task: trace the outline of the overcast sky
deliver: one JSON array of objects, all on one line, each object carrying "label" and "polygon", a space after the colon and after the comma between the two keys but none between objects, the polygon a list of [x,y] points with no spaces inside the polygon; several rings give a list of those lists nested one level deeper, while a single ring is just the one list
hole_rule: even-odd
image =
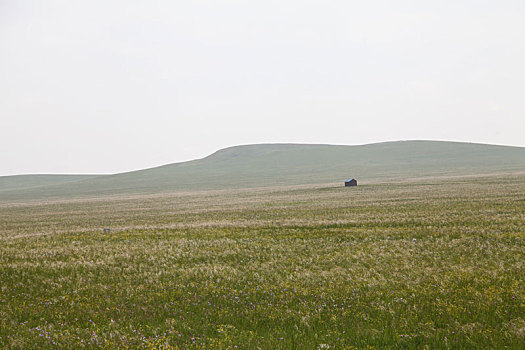
[{"label": "overcast sky", "polygon": [[154,1],[106,0],[100,1],[0,0],[0,175],[31,173],[114,173],[202,157],[230,145],[273,142],[357,144],[406,139],[435,139],[525,146],[525,0],[355,1],[262,0]]}]

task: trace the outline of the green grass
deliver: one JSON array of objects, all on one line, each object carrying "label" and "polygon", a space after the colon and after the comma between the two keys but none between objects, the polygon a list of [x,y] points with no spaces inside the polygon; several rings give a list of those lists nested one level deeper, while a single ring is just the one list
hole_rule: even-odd
[{"label": "green grass", "polygon": [[8,191],[26,189],[33,189],[36,187],[59,185],[71,182],[75,182],[97,177],[101,175],[14,175],[12,176],[0,176],[0,194],[3,191]]},{"label": "green grass", "polygon": [[17,200],[95,197],[127,194],[164,193],[168,191],[195,191],[307,184],[342,183],[345,179],[353,177],[361,183],[372,183],[430,177],[525,172],[525,148],[451,142],[419,141],[391,142],[356,146],[273,144],[240,146],[224,149],[202,159],[121,174],[101,176],[78,181],[27,189],[2,190],[2,178],[0,178],[0,201]]},{"label": "green grass", "polygon": [[[423,349],[475,349],[522,349],[525,342],[525,176],[502,176],[495,178],[456,179],[396,184],[377,184],[351,188],[327,185],[118,197],[102,199],[2,204],[0,208],[0,348],[95,348],[252,349]],[[104,226],[112,229],[108,234],[103,233]]]}]

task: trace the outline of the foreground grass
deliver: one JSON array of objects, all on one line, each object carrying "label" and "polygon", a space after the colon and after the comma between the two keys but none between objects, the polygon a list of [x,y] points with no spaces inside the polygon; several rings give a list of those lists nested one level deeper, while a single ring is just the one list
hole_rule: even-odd
[{"label": "foreground grass", "polygon": [[[0,207],[0,346],[8,348],[80,348],[120,347],[192,349],[213,348],[286,349],[459,348],[522,348],[525,341],[525,177],[501,177],[494,179],[451,180],[432,183],[381,184],[350,188],[322,186],[227,192],[164,195],[46,203],[5,204]],[[102,227],[111,227],[111,233],[103,234]]]}]

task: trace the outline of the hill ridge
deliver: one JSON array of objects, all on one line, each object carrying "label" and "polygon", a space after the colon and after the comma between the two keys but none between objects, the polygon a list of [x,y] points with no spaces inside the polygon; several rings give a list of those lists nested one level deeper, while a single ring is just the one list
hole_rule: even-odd
[{"label": "hill ridge", "polygon": [[361,182],[413,178],[447,175],[473,175],[500,172],[525,171],[525,148],[521,147],[445,141],[407,140],[348,146],[344,145],[281,143],[252,144],[232,146],[218,150],[203,158],[182,162],[166,164],[151,168],[109,175],[80,178],[76,181],[61,182],[30,188],[0,188],[0,200],[59,198],[82,196],[96,196],[137,193],[157,193],[169,191],[186,191],[303,184],[332,183],[350,177],[358,178]]}]

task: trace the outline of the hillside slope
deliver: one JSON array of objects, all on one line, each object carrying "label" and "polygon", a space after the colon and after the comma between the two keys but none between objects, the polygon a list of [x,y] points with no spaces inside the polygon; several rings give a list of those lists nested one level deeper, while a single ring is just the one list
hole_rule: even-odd
[{"label": "hillside slope", "polygon": [[44,174],[42,175],[36,174],[34,175],[22,175],[4,176],[0,176],[0,191],[12,190],[16,190],[37,187],[53,185],[58,185],[70,182],[74,182],[97,177],[101,175],[48,175]]},{"label": "hillside slope", "polygon": [[219,150],[206,158],[121,174],[101,176],[73,182],[21,190],[0,192],[0,197],[5,200],[22,199],[53,198],[141,193],[155,193],[167,191],[182,191],[306,184],[340,182],[349,177],[359,178],[360,183],[433,176],[488,174],[498,172],[508,172],[525,171],[525,148],[451,142],[425,141],[399,141],[356,146],[289,144],[269,144],[238,146]]}]

